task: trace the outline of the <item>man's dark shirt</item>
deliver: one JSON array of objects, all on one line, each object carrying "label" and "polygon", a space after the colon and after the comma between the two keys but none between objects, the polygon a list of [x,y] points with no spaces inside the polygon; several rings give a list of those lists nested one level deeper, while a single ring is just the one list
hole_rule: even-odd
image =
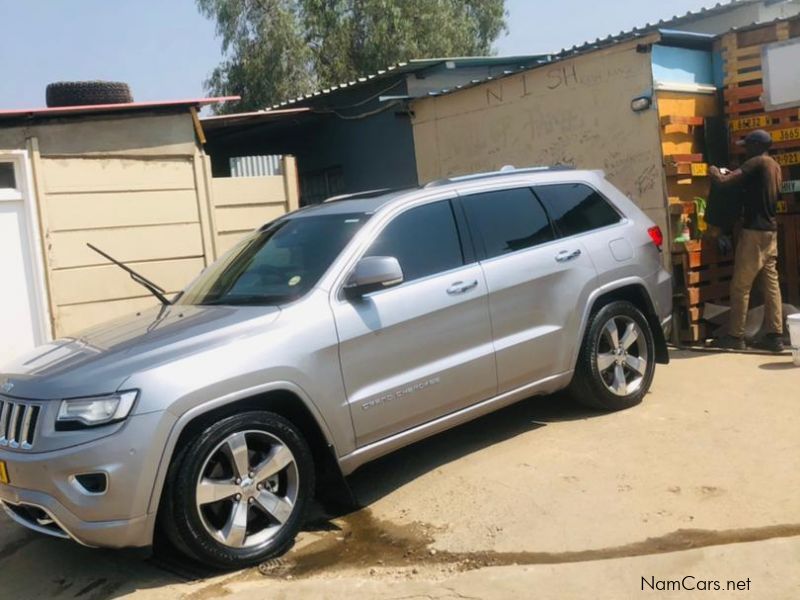
[{"label": "man's dark shirt", "polygon": [[781,167],[774,159],[765,154],[748,159],[740,168],[743,174],[741,199],[743,206],[744,228],[752,230],[777,231],[776,209],[782,181]]}]

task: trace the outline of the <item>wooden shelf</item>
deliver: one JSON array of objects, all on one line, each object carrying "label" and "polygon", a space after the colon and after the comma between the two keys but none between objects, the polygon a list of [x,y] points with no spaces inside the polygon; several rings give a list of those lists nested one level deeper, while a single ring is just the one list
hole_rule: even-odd
[{"label": "wooden shelf", "polygon": [[670,115],[661,117],[660,121],[662,126],[677,125],[700,126],[704,126],[705,122],[704,117],[696,116],[672,116]]},{"label": "wooden shelf", "polygon": [[696,162],[694,163],[683,163],[669,164],[665,165],[665,174],[668,176],[708,177],[708,164],[700,162]]},{"label": "wooden shelf", "polygon": [[696,154],[681,154],[665,155],[664,157],[667,164],[672,164],[677,165],[687,163],[689,164],[694,163],[703,163],[703,154],[698,153]]}]

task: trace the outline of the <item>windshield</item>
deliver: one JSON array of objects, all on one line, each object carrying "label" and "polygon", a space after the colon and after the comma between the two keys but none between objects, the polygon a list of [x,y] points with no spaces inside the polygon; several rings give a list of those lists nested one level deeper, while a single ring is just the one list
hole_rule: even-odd
[{"label": "windshield", "polygon": [[299,298],[311,289],[354,235],[370,217],[365,214],[330,214],[277,220],[245,238],[219,260],[207,268],[179,297],[177,304],[204,305],[269,305],[286,303]]}]

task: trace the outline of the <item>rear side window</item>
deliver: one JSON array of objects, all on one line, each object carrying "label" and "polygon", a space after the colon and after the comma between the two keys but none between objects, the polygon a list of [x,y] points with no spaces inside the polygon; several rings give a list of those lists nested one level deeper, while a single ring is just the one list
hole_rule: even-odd
[{"label": "rear side window", "polygon": [[554,240],[554,232],[546,214],[541,205],[529,188],[518,188],[477,194],[463,197],[462,201],[471,227],[483,242],[487,258],[491,258],[531,247]]},{"label": "rear side window", "polygon": [[406,282],[453,269],[462,266],[464,262],[460,241],[452,209],[449,201],[439,201],[404,212],[391,221],[379,235],[365,256],[392,256],[398,259]]},{"label": "rear side window", "polygon": [[620,222],[621,217],[602,195],[585,184],[558,184],[535,187],[535,192],[545,206],[557,229],[561,236],[568,237],[604,227]]}]

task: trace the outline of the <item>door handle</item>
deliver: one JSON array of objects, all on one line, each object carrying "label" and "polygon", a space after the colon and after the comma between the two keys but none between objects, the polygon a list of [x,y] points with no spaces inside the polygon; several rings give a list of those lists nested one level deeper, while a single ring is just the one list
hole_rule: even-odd
[{"label": "door handle", "polygon": [[580,249],[571,250],[566,250],[559,252],[555,257],[556,262],[568,262],[575,259],[579,257],[582,253]]},{"label": "door handle", "polygon": [[461,281],[453,283],[447,290],[448,295],[458,295],[463,294],[471,290],[476,288],[478,285],[478,281],[474,279],[474,281],[466,283]]}]

